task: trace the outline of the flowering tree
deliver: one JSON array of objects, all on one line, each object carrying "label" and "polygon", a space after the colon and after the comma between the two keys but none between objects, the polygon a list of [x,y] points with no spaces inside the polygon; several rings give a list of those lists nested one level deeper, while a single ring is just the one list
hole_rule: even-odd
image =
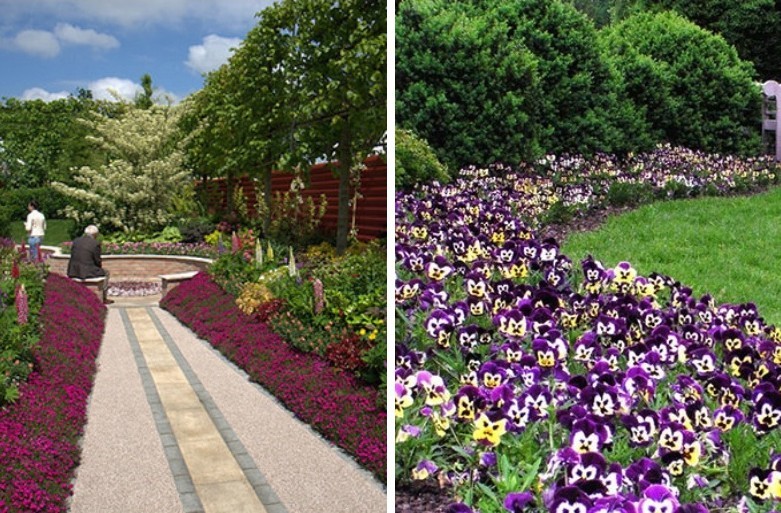
[{"label": "flowering tree", "polygon": [[73,179],[77,186],[70,186],[57,182],[52,184],[55,189],[74,200],[74,204],[65,208],[65,215],[80,224],[95,223],[108,230],[149,232],[159,229],[171,220],[170,206],[173,198],[190,180],[189,172],[183,168],[180,135],[177,124],[182,114],[182,107],[153,106],[146,110],[128,105],[125,113],[114,118],[97,114],[84,122],[93,127],[98,136],[87,136],[90,141],[106,152],[106,163],[97,168],[83,167],[77,170]]}]

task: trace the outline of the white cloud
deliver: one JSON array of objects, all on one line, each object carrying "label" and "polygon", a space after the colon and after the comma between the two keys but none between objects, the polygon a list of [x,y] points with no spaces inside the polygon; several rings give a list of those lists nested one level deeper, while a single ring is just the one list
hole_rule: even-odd
[{"label": "white cloud", "polygon": [[233,49],[239,46],[241,39],[235,38],[226,38],[215,35],[209,35],[203,38],[203,44],[189,47],[188,59],[185,64],[192,69],[201,73],[206,73],[215,70],[228,61]]},{"label": "white cloud", "polygon": [[66,23],[58,23],[53,32],[41,30],[27,30],[19,32],[13,40],[14,47],[26,53],[46,58],[52,58],[59,54],[63,45],[84,45],[100,49],[108,49],[117,48],[120,44],[118,40],[112,36],[99,33],[91,29],[85,29]]},{"label": "white cloud", "polygon": [[47,103],[56,100],[69,97],[69,93],[63,91],[52,93],[40,88],[35,87],[24,91],[21,97],[22,100],[42,100]]},{"label": "white cloud", "polygon": [[18,33],[14,39],[14,43],[17,48],[24,52],[46,58],[51,58],[57,56],[60,52],[61,47],[57,39],[51,32],[38,30],[26,30]]},{"label": "white cloud", "polygon": [[114,77],[105,77],[89,83],[86,88],[92,91],[94,99],[116,101],[114,93],[118,94],[121,99],[132,100],[144,90],[140,85],[131,80]]},{"label": "white cloud", "polygon": [[83,29],[67,23],[60,23],[55,26],[54,33],[62,43],[80,45],[84,45],[102,49],[111,49],[119,47],[119,41],[114,37],[106,34],[102,34],[90,29]]}]

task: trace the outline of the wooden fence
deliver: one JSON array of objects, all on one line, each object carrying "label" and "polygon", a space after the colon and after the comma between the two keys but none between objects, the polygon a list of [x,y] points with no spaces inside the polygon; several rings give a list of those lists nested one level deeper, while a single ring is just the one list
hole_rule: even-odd
[{"label": "wooden fence", "polygon": [[[364,241],[386,236],[386,228],[387,211],[387,165],[380,156],[371,156],[365,162],[366,168],[362,173],[358,192],[359,196],[351,214],[355,216],[355,225],[358,239]],[[336,233],[338,205],[338,180],[328,163],[314,165],[310,170],[310,183],[302,192],[303,198],[312,197],[318,205],[321,194],[325,194],[328,203],[326,212],[322,220],[322,229]],[[207,182],[204,189],[207,195],[208,203],[219,211],[226,210],[228,189],[225,179],[215,179]],[[244,176],[235,181],[235,187],[240,187],[247,201],[248,209],[251,216],[256,215],[257,198],[263,186],[262,182]],[[290,173],[272,172],[272,193],[290,191],[290,186],[294,177]]]}]

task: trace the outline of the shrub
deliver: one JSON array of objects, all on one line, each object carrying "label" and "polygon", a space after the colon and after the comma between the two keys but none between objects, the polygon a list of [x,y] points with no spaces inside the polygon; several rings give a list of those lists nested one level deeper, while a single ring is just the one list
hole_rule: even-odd
[{"label": "shrub", "polygon": [[441,160],[451,168],[498,161],[515,162],[531,159],[545,153],[622,151],[649,144],[647,128],[621,94],[621,76],[601,53],[594,24],[567,2],[559,0],[497,0],[482,2],[435,0],[408,0],[400,3],[397,21],[396,111],[399,126],[413,130],[432,146]]},{"label": "shrub", "polygon": [[396,158],[395,179],[395,185],[397,190],[411,187],[420,182],[430,182],[434,181],[449,182],[449,176],[447,168],[438,159],[434,151],[425,140],[419,137],[412,131],[397,128],[395,132],[396,137],[395,154]]},{"label": "shrub", "polygon": [[721,37],[699,27],[674,12],[644,13],[633,15],[617,25],[607,28],[601,34],[601,41],[605,46],[605,50],[624,77],[626,93],[636,105],[638,115],[644,116],[653,131],[665,142],[711,152],[747,154],[756,154],[759,148],[760,89],[752,82],[753,70],[751,64],[740,60],[735,50]]},{"label": "shrub", "polygon": [[203,242],[206,236],[215,230],[215,225],[207,219],[199,218],[195,218],[180,223],[179,228],[183,242],[188,243],[194,243]]}]

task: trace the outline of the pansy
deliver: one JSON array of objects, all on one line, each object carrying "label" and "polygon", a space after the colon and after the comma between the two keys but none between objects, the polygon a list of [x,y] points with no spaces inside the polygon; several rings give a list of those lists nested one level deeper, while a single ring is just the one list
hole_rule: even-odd
[{"label": "pansy", "polygon": [[456,270],[444,256],[437,256],[425,265],[425,274],[430,280],[438,282],[442,281],[449,276]]},{"label": "pansy", "polygon": [[549,389],[544,386],[539,384],[535,384],[526,390],[520,397],[522,403],[532,411],[537,419],[548,417],[548,408],[552,403],[552,399],[553,397]]},{"label": "pansy", "polygon": [[448,304],[449,294],[444,288],[441,282],[434,282],[427,285],[421,293],[419,297],[419,302],[421,309],[426,310],[432,308],[447,308]]},{"label": "pansy", "polygon": [[433,374],[427,371],[419,371],[417,374],[417,388],[425,394],[425,403],[430,406],[435,406],[440,405],[450,399],[450,394],[441,376]]},{"label": "pansy", "polygon": [[507,420],[499,413],[494,413],[484,412],[474,421],[473,440],[493,446],[499,445],[501,438],[507,431]]},{"label": "pansy", "polygon": [[486,297],[489,291],[489,283],[482,274],[471,270],[465,277],[464,282],[467,294],[472,297],[482,299]]},{"label": "pansy", "polygon": [[395,417],[404,417],[404,410],[412,405],[414,400],[413,399],[411,391],[403,385],[399,383],[395,383],[394,387],[395,393]]},{"label": "pansy", "polygon": [[402,426],[397,435],[396,440],[397,443],[403,443],[411,438],[416,438],[420,436],[421,432],[420,428],[416,426],[407,424]]},{"label": "pansy", "polygon": [[754,403],[752,419],[755,431],[760,434],[765,434],[781,425],[781,393],[774,391],[758,391],[754,392]]},{"label": "pansy", "polygon": [[456,341],[460,348],[467,351],[475,349],[478,345],[479,341],[480,328],[478,325],[472,324],[471,325],[460,327],[456,330]]},{"label": "pansy", "polygon": [[508,494],[503,501],[503,505],[506,510],[511,513],[523,513],[528,507],[533,506],[534,498],[530,492],[514,492]]},{"label": "pansy", "polygon": [[674,513],[675,509],[679,506],[678,500],[673,492],[668,487],[656,484],[647,487],[643,492],[643,496],[638,504],[638,513]]},{"label": "pansy", "polygon": [[423,288],[423,282],[419,279],[413,279],[407,282],[397,279],[395,281],[395,300],[397,304],[402,304],[412,299],[416,298]]},{"label": "pansy", "polygon": [[569,439],[570,445],[577,453],[599,452],[603,446],[608,436],[607,428],[602,424],[595,422],[587,418],[583,418],[575,421],[572,425],[571,433]]},{"label": "pansy", "polygon": [[766,469],[752,468],[749,472],[749,492],[751,496],[762,501],[772,499],[781,499],[781,472],[771,469]]},{"label": "pansy", "polygon": [[502,312],[494,316],[493,321],[499,332],[503,335],[510,338],[522,338],[525,334],[527,330],[527,322],[526,318],[520,310],[516,308],[513,308]]},{"label": "pansy", "polygon": [[568,471],[570,482],[575,483],[581,481],[587,481],[601,479],[607,470],[607,462],[601,454],[597,453],[585,453],[579,455],[579,461],[571,466]]},{"label": "pansy", "polygon": [[593,504],[592,500],[581,490],[577,487],[573,486],[566,486],[557,488],[553,495],[553,499],[548,509],[552,513],[587,513],[589,509]]},{"label": "pansy", "polygon": [[713,426],[724,432],[731,430],[736,425],[744,420],[744,415],[739,409],[731,405],[726,405],[716,410],[714,413]]},{"label": "pansy", "polygon": [[480,385],[488,389],[493,389],[503,384],[506,380],[508,376],[507,371],[502,364],[507,362],[490,361],[490,360],[482,364],[478,373],[478,378]]},{"label": "pansy", "polygon": [[470,315],[477,317],[485,315],[488,311],[486,302],[476,297],[471,296],[467,298],[467,303],[469,310]]},{"label": "pansy", "polygon": [[471,421],[476,418],[476,413],[484,408],[485,400],[477,387],[471,386],[462,386],[455,396],[454,401],[456,408],[456,417],[460,420]]},{"label": "pansy", "polygon": [[433,462],[429,460],[421,460],[418,464],[412,471],[412,478],[416,480],[425,480],[436,473],[440,468]]},{"label": "pansy", "polygon": [[533,416],[531,408],[523,403],[520,399],[516,397],[507,402],[504,406],[503,413],[508,422],[508,430],[516,433],[520,433],[526,428]]},{"label": "pansy", "polygon": [[620,418],[622,423],[629,433],[629,440],[630,446],[637,447],[642,447],[650,445],[654,441],[656,429],[654,425],[645,421],[639,416],[629,414],[631,415],[624,415]]}]

